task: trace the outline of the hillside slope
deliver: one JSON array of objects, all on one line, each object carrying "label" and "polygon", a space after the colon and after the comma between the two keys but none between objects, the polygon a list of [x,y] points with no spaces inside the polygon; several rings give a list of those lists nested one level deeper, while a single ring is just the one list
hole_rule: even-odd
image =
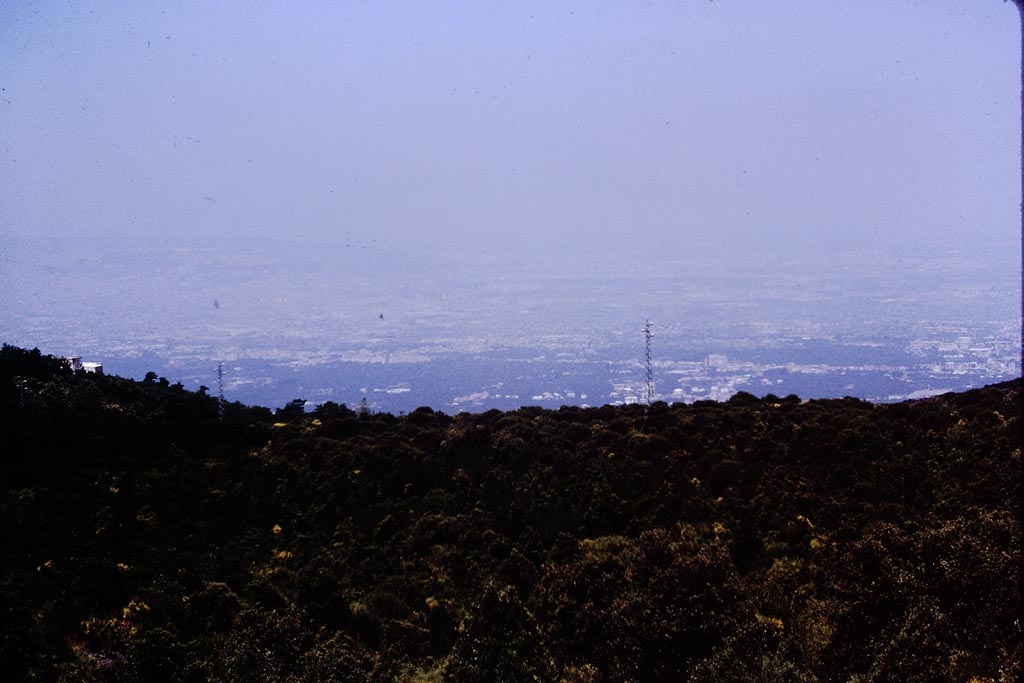
[{"label": "hillside slope", "polygon": [[896,405],[874,405],[853,399],[814,401],[740,394],[727,403],[581,408],[446,415],[422,408],[406,416],[362,415],[330,403],[307,415],[296,404],[276,412],[231,403],[219,420],[217,400],[152,377],[147,382],[71,373],[56,359],[7,346],[0,353],[0,414],[5,444],[0,462],[0,669],[8,680],[119,681],[1011,681],[1022,675],[1020,608],[1021,381]]}]

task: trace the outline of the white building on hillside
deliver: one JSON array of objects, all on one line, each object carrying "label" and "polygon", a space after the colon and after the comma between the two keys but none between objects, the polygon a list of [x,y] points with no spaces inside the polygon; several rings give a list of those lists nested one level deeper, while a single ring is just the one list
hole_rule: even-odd
[{"label": "white building on hillside", "polygon": [[103,375],[104,373],[102,363],[89,361],[83,362],[81,356],[75,356],[65,358],[73,372],[81,371]]}]

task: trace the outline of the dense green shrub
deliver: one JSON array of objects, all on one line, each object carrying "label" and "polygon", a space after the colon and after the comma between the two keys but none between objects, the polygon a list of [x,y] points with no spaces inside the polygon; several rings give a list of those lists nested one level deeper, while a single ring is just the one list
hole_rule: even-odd
[{"label": "dense green shrub", "polygon": [[424,407],[400,418],[327,403],[307,415],[296,402],[277,413],[230,403],[221,421],[216,399],[152,378],[142,382],[70,372],[60,360],[7,346],[0,350],[0,516],[0,669],[9,680],[108,681],[687,681],[1008,681],[1021,675],[1020,573],[1021,381],[909,403],[876,406],[853,399],[819,401],[739,395],[727,403],[582,408],[532,409],[451,417]]}]

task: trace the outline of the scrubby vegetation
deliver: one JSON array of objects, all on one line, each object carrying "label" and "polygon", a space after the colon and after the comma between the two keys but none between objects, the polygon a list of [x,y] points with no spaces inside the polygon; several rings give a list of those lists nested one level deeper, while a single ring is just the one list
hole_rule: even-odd
[{"label": "scrubby vegetation", "polygon": [[1018,680],[1021,675],[1020,573],[1021,381],[897,405],[742,394],[725,404],[669,405],[521,410],[450,416],[424,408],[404,416],[359,413],[330,403],[307,415],[297,403],[276,412],[229,403],[220,421],[216,399],[151,376],[145,381],[71,373],[58,359],[6,346],[0,354],[0,401],[4,442],[0,465],[0,668],[6,681],[622,681],[973,682]]}]

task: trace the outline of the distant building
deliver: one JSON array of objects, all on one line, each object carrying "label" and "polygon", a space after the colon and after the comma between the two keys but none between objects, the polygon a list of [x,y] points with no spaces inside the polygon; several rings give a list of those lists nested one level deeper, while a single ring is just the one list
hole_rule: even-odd
[{"label": "distant building", "polygon": [[102,363],[87,361],[83,362],[81,356],[76,356],[72,357],[65,357],[72,371],[76,372],[80,371],[102,375],[104,374]]},{"label": "distant building", "polygon": [[705,367],[722,368],[728,363],[728,359],[725,355],[719,354],[710,354],[706,356],[705,363]]}]

